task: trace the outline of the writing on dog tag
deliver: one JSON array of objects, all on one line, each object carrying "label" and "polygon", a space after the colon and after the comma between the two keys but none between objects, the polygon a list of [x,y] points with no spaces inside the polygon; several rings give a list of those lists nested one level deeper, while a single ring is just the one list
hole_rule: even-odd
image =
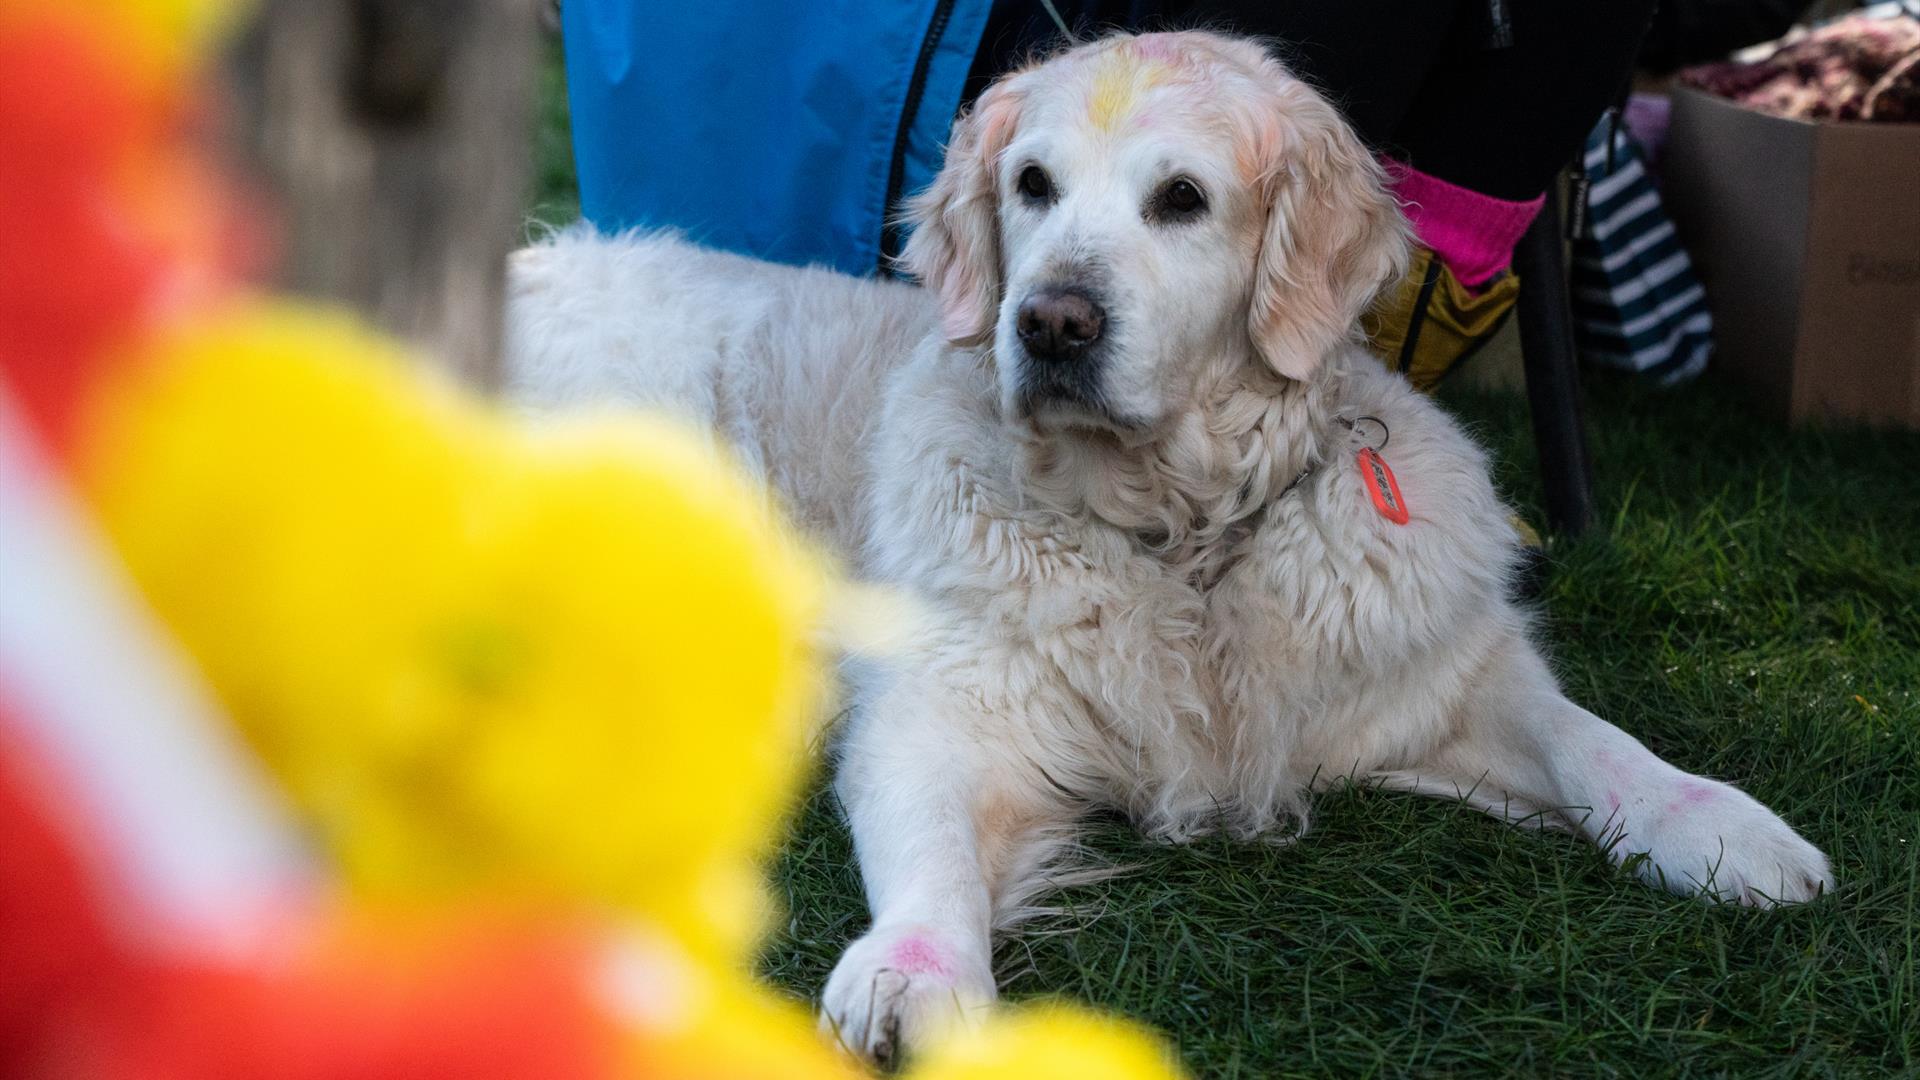
[{"label": "writing on dog tag", "polygon": [[1381,515],[1396,524],[1405,525],[1410,518],[1393,472],[1382,457],[1372,447],[1359,450],[1357,461],[1364,482],[1374,505]]}]

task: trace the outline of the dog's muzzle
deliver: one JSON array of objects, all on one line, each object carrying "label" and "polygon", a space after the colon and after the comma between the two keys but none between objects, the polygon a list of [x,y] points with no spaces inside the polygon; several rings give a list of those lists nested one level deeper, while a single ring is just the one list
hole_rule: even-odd
[{"label": "dog's muzzle", "polygon": [[1016,312],[1014,325],[1022,355],[1018,366],[1021,406],[1027,414],[1064,413],[1099,422],[1110,421],[1103,392],[1101,354],[1111,338],[1111,322],[1106,308],[1095,291],[1076,285],[1049,285],[1037,287],[1022,300]]}]

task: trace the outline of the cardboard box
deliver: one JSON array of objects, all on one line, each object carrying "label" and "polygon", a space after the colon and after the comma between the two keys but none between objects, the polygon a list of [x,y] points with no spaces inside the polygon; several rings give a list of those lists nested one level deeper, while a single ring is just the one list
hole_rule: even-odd
[{"label": "cardboard box", "polygon": [[1674,90],[1671,132],[1665,156],[1664,198],[1704,283],[1715,322],[1717,370],[1754,386],[1778,415],[1795,423],[1818,418],[1920,428],[1920,124],[1810,123],[1761,113],[1683,86]]}]

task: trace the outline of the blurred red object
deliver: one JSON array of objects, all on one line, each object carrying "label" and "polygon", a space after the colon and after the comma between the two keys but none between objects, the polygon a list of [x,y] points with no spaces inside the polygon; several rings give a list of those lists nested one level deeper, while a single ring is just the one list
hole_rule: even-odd
[{"label": "blurred red object", "polygon": [[186,1080],[411,1080],[415,1078],[604,1077],[614,1075],[621,1052],[620,1031],[598,1001],[591,977],[600,956],[588,935],[521,924],[511,917],[335,922],[291,919],[275,946],[240,956],[192,949],[185,941],[161,948],[138,932],[138,900],[100,880],[101,860],[62,812],[61,799],[9,734],[21,729],[14,717],[0,713],[0,883],[0,1076],[16,1078]]},{"label": "blurred red object", "polygon": [[0,220],[8,221],[8,239],[0,254],[0,367],[39,435],[61,451],[69,438],[68,407],[115,344],[141,327],[201,304],[231,285],[248,259],[252,231],[231,207],[225,183],[184,135],[194,129],[196,101],[192,93],[143,78],[80,20],[51,15],[31,21],[11,20],[0,41]]}]

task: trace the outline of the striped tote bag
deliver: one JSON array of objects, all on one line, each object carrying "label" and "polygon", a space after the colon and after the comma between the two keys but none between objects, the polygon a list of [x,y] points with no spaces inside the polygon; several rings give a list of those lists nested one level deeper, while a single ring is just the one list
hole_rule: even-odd
[{"label": "striped tote bag", "polygon": [[1664,385],[1692,378],[1705,369],[1713,347],[1712,321],[1702,288],[1634,141],[1615,124],[1604,118],[1587,141],[1584,164],[1589,181],[1586,224],[1573,242],[1571,278],[1572,303],[1581,357],[1590,363],[1644,375]]}]

